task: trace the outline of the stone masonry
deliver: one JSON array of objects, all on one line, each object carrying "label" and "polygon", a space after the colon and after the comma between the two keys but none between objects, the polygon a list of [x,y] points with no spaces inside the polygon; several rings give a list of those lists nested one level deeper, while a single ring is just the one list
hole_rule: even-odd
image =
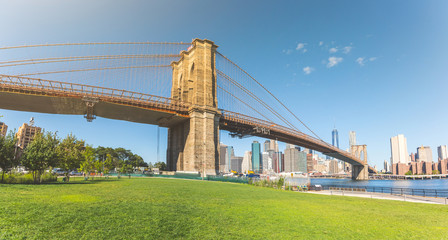
[{"label": "stone masonry", "polygon": [[219,121],[220,113],[217,108],[215,57],[215,52],[217,47],[211,40],[205,40],[195,39],[188,51],[182,51],[180,60],[176,62],[172,62],[173,75],[171,97],[174,99],[189,103],[191,107],[189,111],[190,119],[183,123],[169,127],[168,132],[167,166],[169,170],[176,171],[182,171],[199,172],[202,174],[215,175],[219,167]]}]

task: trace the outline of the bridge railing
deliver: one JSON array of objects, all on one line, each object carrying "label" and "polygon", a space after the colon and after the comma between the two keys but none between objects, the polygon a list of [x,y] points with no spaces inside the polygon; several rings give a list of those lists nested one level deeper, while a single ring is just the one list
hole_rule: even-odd
[{"label": "bridge railing", "polygon": [[6,87],[14,89],[17,91],[38,91],[46,93],[51,93],[62,94],[68,96],[72,95],[109,98],[109,100],[122,101],[144,104],[144,105],[151,104],[155,104],[159,107],[187,112],[189,107],[188,104],[169,98],[147,94],[130,91],[101,87],[71,83],[24,77],[5,75],[0,75],[0,85],[4,88]]},{"label": "bridge railing", "polygon": [[[280,132],[291,134],[293,134],[300,137],[308,140],[314,142],[328,145],[329,144],[321,140],[308,135],[296,130],[271,122],[260,119],[255,118],[242,114],[234,112],[227,111],[225,110],[221,110],[223,117],[225,117],[234,121],[245,123],[251,125],[255,125]],[[329,147],[334,147],[330,145]]]},{"label": "bridge railing", "polygon": [[304,139],[308,141],[316,144],[323,145],[328,149],[350,158],[355,158],[353,155],[340,149],[329,144],[322,140],[318,139],[306,134],[296,130],[276,124],[276,123],[271,122],[255,118],[242,114],[234,112],[227,111],[225,110],[221,110],[222,116],[230,120],[250,125],[263,127],[267,129],[276,131],[282,133],[295,136],[301,139]]}]

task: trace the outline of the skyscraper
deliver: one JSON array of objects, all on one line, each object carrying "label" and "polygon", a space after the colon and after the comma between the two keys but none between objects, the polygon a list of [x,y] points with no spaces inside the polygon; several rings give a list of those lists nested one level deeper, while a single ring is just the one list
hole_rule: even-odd
[{"label": "skyscraper", "polygon": [[243,157],[241,157],[233,156],[231,159],[231,170],[235,171],[239,173],[242,173],[242,165]]},{"label": "skyscraper", "polygon": [[219,162],[219,171],[222,172],[226,172],[227,165],[226,164],[227,149],[227,145],[225,145],[222,143],[220,143],[220,147]]},{"label": "skyscraper", "polygon": [[448,157],[447,145],[440,145],[442,146],[438,146],[438,158],[441,160],[447,159]]},{"label": "skyscraper", "polygon": [[294,148],[286,148],[284,153],[285,159],[284,158],[285,168],[284,166],[285,172],[293,172],[295,171],[294,166],[294,164],[297,160],[298,162],[298,150]]},{"label": "skyscraper", "polygon": [[407,141],[404,135],[400,134],[396,136],[395,136],[390,139],[391,149],[391,165],[398,163],[404,163],[406,164],[410,162],[409,157],[407,149]]},{"label": "skyscraper", "polygon": [[417,155],[418,157],[417,161],[420,162],[428,162],[432,163],[433,161],[432,156],[432,152],[430,147],[428,146],[422,146],[417,148]]},{"label": "skyscraper", "polygon": [[260,173],[261,171],[261,147],[259,142],[257,141],[253,141],[252,146],[252,170],[256,173]]},{"label": "skyscraper", "polygon": [[387,172],[391,172],[391,168],[390,163],[386,160],[384,160],[384,171]]},{"label": "skyscraper", "polygon": [[35,135],[41,132],[41,128],[40,127],[36,127],[31,124],[29,125],[25,123],[19,128],[19,129],[17,133],[16,132],[17,142],[17,146],[22,149],[25,149],[27,146],[33,139]]},{"label": "skyscraper", "polygon": [[349,142],[350,150],[351,152],[351,147],[354,145],[356,145],[356,132],[354,131],[350,131],[349,134]]},{"label": "skyscraper", "polygon": [[8,127],[5,123],[1,122],[0,123],[0,135],[6,136]]},{"label": "skyscraper", "polygon": [[339,142],[338,133],[337,129],[333,129],[332,134],[332,145],[337,147],[338,149],[339,147]]},{"label": "skyscraper", "polygon": [[226,161],[226,172],[230,172],[232,170],[231,161],[232,157],[234,157],[234,151],[233,146],[227,146]]},{"label": "skyscraper", "polygon": [[272,160],[270,156],[269,152],[263,152],[262,155],[262,171],[265,172],[272,169]]},{"label": "skyscraper", "polygon": [[272,150],[274,149],[270,149],[270,140],[266,140],[264,143],[263,148],[264,146],[264,152],[269,152],[267,151]]},{"label": "skyscraper", "polygon": [[270,148],[268,149],[273,150],[276,152],[279,152],[278,141],[276,140],[270,140]]},{"label": "skyscraper", "polygon": [[251,151],[245,151],[245,152],[242,163],[242,172],[244,173],[248,173],[246,172],[252,169],[251,160]]}]

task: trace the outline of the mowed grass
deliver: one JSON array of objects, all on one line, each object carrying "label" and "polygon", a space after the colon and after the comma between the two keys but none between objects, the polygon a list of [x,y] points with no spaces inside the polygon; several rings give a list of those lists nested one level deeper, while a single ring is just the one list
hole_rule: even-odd
[{"label": "mowed grass", "polygon": [[70,184],[24,185],[0,185],[0,239],[244,239],[448,239],[448,206],[336,196],[327,196],[284,191],[239,184],[175,179],[143,178],[100,181],[91,181],[86,184],[81,179]]}]

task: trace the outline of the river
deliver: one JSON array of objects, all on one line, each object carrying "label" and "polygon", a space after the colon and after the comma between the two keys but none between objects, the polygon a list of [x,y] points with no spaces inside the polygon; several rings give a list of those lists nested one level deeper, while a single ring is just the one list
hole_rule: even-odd
[{"label": "river", "polygon": [[376,180],[360,181],[356,181],[349,179],[337,179],[311,178],[311,185],[315,185],[317,184],[325,186],[328,185],[349,186],[368,187],[375,187],[400,188],[423,189],[427,189],[448,190],[448,178],[440,179],[414,180]]}]

